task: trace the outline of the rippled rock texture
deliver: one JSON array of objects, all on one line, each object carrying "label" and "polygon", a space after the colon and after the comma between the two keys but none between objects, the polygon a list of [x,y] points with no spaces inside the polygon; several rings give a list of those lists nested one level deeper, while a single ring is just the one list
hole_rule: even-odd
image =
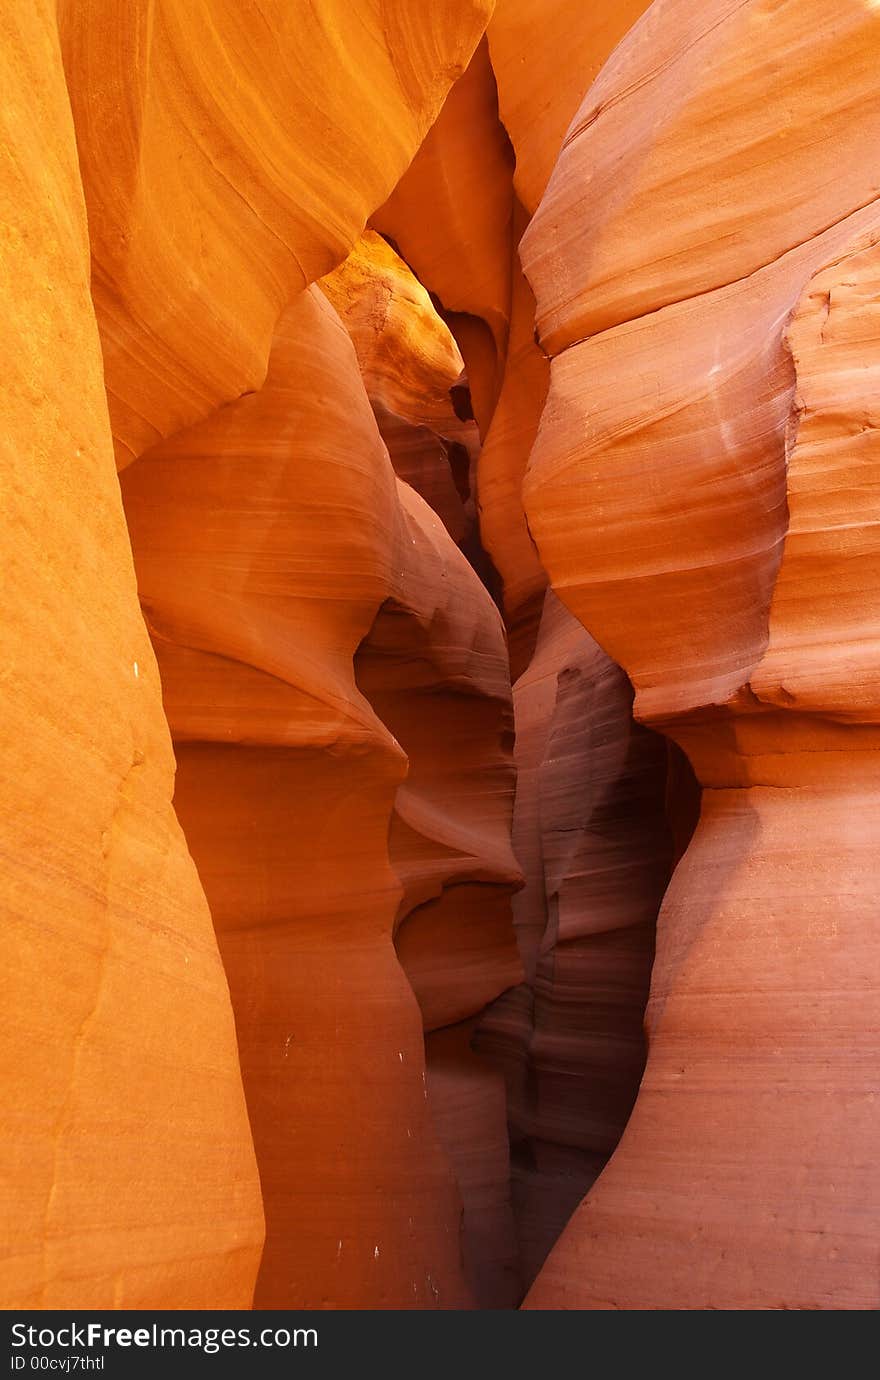
[{"label": "rippled rock texture", "polygon": [[528,1299],[532,1308],[876,1308],[877,969],[877,643],[872,624],[877,579],[875,425],[878,235],[876,6],[861,4],[691,4],[657,0],[613,55],[581,105],[521,251],[536,296],[539,339],[552,360],[550,390],[525,483],[525,509],[547,571],[567,604],[632,678],[637,716],[684,746],[705,789],[700,824],[663,903],[647,1019],[650,1057],[634,1113],[612,1162],[565,1231]]},{"label": "rippled rock texture", "polygon": [[[355,688],[350,659],[392,589],[396,546],[412,542],[348,336],[324,299],[300,290],[341,261],[404,170],[478,42],[489,12],[483,3],[274,6],[260,12],[229,3],[114,6],[95,4],[50,6],[15,5],[3,22],[6,257],[10,519],[9,693],[4,697],[12,868],[4,891],[10,927],[3,1063],[9,1134],[4,1141],[16,1206],[5,1242],[5,1302],[54,1306],[248,1306],[259,1266],[257,1301],[303,1299],[314,1305],[464,1306],[469,1300],[459,1265],[459,1198],[426,1109],[420,1013],[390,943],[400,884],[387,856],[387,823],[407,758]],[[201,886],[170,803],[174,768],[155,659],[136,605],[135,578],[110,453],[111,431],[120,466],[151,449],[126,475],[126,500],[144,607],[159,654],[166,713],[177,739],[176,803]],[[311,387],[308,443],[294,468],[277,408],[296,401],[297,378]],[[299,1273],[286,1270],[284,1228],[295,1213]],[[291,342],[284,328],[304,319],[315,337]],[[263,1214],[251,1127],[269,1223],[262,1263]],[[347,1061],[354,1042],[368,1068],[364,1078]],[[314,826],[297,838],[291,802]]]},{"label": "rippled rock texture", "polygon": [[0,22],[4,478],[3,758],[7,1014],[0,1039],[7,1199],[0,1278],[6,1307],[465,1309],[690,1309],[877,1308],[879,679],[877,617],[880,10],[874,0],[314,0],[309,4],[228,0],[11,0]]}]

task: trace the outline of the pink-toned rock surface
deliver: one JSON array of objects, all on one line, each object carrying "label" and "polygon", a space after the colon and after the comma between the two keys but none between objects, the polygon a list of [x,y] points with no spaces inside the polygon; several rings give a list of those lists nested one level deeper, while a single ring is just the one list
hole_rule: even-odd
[{"label": "pink-toned rock surface", "polygon": [[478,1307],[511,1307],[518,1299],[503,1086],[498,1074],[469,1052],[471,1019],[522,975],[511,918],[511,893],[523,880],[509,840],[513,799],[512,714],[505,640],[500,616],[464,556],[455,549],[437,516],[404,484],[398,483],[402,523],[392,562],[393,591],[359,650],[355,664],[357,684],[408,757],[407,777],[397,790],[388,841],[390,861],[403,889],[395,921],[396,953],[420,1004],[425,1031],[438,1033],[426,1046],[431,1074],[431,1049],[439,1061],[428,1084],[430,1110],[456,1172],[464,1204],[462,1237],[465,1271]]},{"label": "pink-toned rock surface", "polygon": [[656,0],[616,50],[588,92],[570,128],[524,252],[527,272],[538,299],[538,324],[543,345],[551,354],[602,330],[746,277],[829,228],[877,196],[876,148],[880,127],[874,56],[880,28],[880,12],[872,0],[745,0]]},{"label": "pink-toned rock surface", "polygon": [[[550,391],[524,491],[530,526],[555,588],[633,679],[636,714],[682,743],[705,787],[700,824],[663,903],[648,1013],[649,1059],[634,1113],[612,1161],[563,1234],[529,1296],[528,1307],[662,1309],[876,1308],[877,951],[872,914],[877,882],[877,650],[868,619],[879,568],[873,553],[873,371],[878,213],[871,142],[879,108],[873,51],[880,15],[863,4],[705,6],[695,37],[692,6],[657,0],[592,87],[523,245],[545,346],[554,354]],[[601,214],[586,222],[578,200],[586,186],[603,195]]]},{"label": "pink-toned rock surface", "polygon": [[[459,1201],[426,1104],[421,1027],[407,972],[429,1029],[470,1018],[521,976],[510,920],[510,894],[521,878],[509,845],[513,778],[510,750],[510,690],[503,628],[496,608],[439,519],[390,468],[348,335],[323,295],[311,288],[281,318],[265,387],[150,453],[125,473],[123,486],[145,613],[157,646],[179,765],[176,805],[209,899],[230,981],[266,1208],[267,1240],[257,1293],[257,1306],[463,1307],[469,1302],[459,1264]],[[496,1216],[508,1190],[507,1164],[497,1158],[505,1126],[496,1097],[484,1112]],[[476,1076],[461,1050],[464,1083]],[[400,969],[391,942],[397,917]],[[478,1240],[470,1273],[480,1280]]]},{"label": "pink-toned rock surface", "polygon": [[14,2],[0,16],[0,293],[4,314],[2,425],[4,591],[2,629],[3,962],[0,1061],[3,1106],[0,1300],[5,1308],[245,1308],[250,1305],[263,1233],[259,1186],[242,1090],[228,990],[205,900],[171,805],[174,764],[155,662],[142,620],[113,462],[97,331],[89,294],[88,238],[72,127],[52,6]]},{"label": "pink-toned rock surface", "polygon": [[[306,1301],[367,1305],[401,1297],[467,1304],[458,1251],[459,1196],[423,1105],[421,1020],[390,943],[399,884],[388,863],[385,830],[405,757],[353,687],[350,657],[390,586],[397,490],[347,340],[336,324],[344,368],[318,348],[311,375],[336,399],[347,370],[355,392],[347,449],[367,497],[354,529],[352,513],[299,550],[280,551],[285,503],[272,489],[289,443],[289,415],[270,441],[258,432],[284,412],[278,377],[261,393],[275,320],[293,293],[341,260],[408,163],[479,40],[490,6],[463,0],[437,6],[322,1],[303,16],[215,1],[194,11],[170,0],[128,7],[59,4],[60,43],[49,7],[9,17],[0,36],[8,74],[4,265],[18,286],[8,332],[13,483],[8,728],[13,867],[5,894],[16,937],[10,951],[5,1094],[14,1116],[5,1300],[54,1306],[248,1306],[262,1244],[263,1218],[226,983],[206,902],[170,803],[174,770],[154,659],[135,602],[134,574],[108,448],[112,431],[120,467],[168,435],[125,487],[179,753],[176,800],[204,877],[233,985],[247,1092],[272,1223],[257,1297],[276,1297],[286,1211],[307,1242],[290,1297],[313,1262]],[[333,1145],[370,1116],[375,1093],[379,1128],[412,1117],[412,1222],[403,1195],[385,1220],[376,1182],[363,1200],[372,1160],[334,1167]],[[341,944],[343,899],[295,880],[295,865],[334,869],[334,846],[359,875],[357,932]],[[315,1180],[287,1191],[290,1166],[267,1131],[306,1123],[317,1139]],[[282,964],[289,904],[323,929],[323,959],[300,932],[300,970]],[[284,812],[325,791],[321,836],[293,848]],[[338,1053],[336,1005],[347,993],[354,1013],[350,1045],[371,1056],[371,1083]],[[335,556],[354,592],[314,595],[312,576]],[[318,475],[340,452],[320,425],[310,444]],[[307,1068],[293,1114],[276,1062]],[[327,1216],[352,1224],[352,1257],[327,1242]],[[313,1061],[291,1055],[293,1017],[311,1028]],[[350,785],[360,771],[368,784],[362,838]],[[346,1089],[348,1131],[334,1121],[334,1089]],[[399,1051],[413,1051],[413,1068],[402,1075]],[[380,1171],[396,1183],[393,1154]]]},{"label": "pink-toned rock surface", "polygon": [[[5,569],[2,693],[7,1014],[0,1049],[6,1119],[0,1301],[13,1308],[244,1307],[264,1307],[498,1308],[593,1309],[876,1309],[878,970],[880,675],[877,599],[880,7],[872,0],[635,0],[578,6],[571,0],[317,0],[307,7],[171,0],[40,0],[0,18],[0,292],[4,305]],[[645,1052],[641,1029],[658,901],[673,867],[659,922],[647,1010],[648,1064],[623,1138]],[[135,554],[144,628],[113,463],[114,444]]]},{"label": "pink-toned rock surface", "polygon": [[[315,287],[298,298],[279,323],[265,387],[151,453],[125,474],[124,490],[144,609],[156,643],[179,766],[175,802],[212,909],[235,1006],[244,1078],[263,1186],[268,1233],[255,1302],[263,1307],[462,1307],[469,1301],[458,1263],[459,1202],[451,1172],[436,1142],[425,1100],[423,1050],[418,1009],[394,953],[391,930],[401,890],[388,855],[387,832],[397,786],[407,771],[404,751],[355,686],[351,659],[401,575],[397,549],[411,543],[394,475],[379,436],[347,333]],[[433,520],[453,558],[459,556],[437,518]]]},{"label": "pink-toned rock surface", "polygon": [[548,591],[535,653],[514,691],[517,728],[517,789],[513,841],[527,878],[526,888],[514,901],[514,918],[528,983],[503,997],[482,1022],[479,1047],[494,1056],[507,1071],[516,1214],[524,1281],[530,1284],[568,1219],[616,1145],[632,1107],[644,1063],[642,1021],[653,955],[656,914],[669,876],[672,843],[665,816],[666,748],[662,739],[633,723],[628,680],[554,595]]},{"label": "pink-toned rock surface", "polygon": [[507,1104],[504,1080],[499,1070],[473,1052],[474,1021],[470,1020],[429,1033],[425,1042],[429,1105],[439,1137],[454,1169],[463,1203],[462,1255],[465,1276],[480,1310],[515,1307],[522,1295],[517,1248],[510,1199],[510,1156],[506,1122]]}]

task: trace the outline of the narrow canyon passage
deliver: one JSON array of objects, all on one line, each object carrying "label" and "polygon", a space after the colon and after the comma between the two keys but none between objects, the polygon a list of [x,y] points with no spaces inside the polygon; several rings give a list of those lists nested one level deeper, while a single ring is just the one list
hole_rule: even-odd
[{"label": "narrow canyon passage", "polygon": [[795,1309],[876,1307],[878,990],[877,405],[880,234],[879,9],[866,0],[442,0],[77,2],[14,0],[2,22],[4,272],[9,598],[4,641],[7,969],[0,1060],[10,1112],[2,1154],[12,1197],[0,1275],[6,1307],[340,1309]]}]

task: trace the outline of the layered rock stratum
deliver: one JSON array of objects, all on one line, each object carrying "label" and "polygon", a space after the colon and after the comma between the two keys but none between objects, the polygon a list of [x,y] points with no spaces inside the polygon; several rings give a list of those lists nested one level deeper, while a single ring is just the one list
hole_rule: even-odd
[{"label": "layered rock stratum", "polygon": [[310,2],[11,0],[0,22],[4,472],[3,787],[5,920],[2,1301],[7,1308],[691,1309],[877,1308],[878,989],[877,399],[880,281],[880,7],[871,0],[438,0],[314,0]]}]

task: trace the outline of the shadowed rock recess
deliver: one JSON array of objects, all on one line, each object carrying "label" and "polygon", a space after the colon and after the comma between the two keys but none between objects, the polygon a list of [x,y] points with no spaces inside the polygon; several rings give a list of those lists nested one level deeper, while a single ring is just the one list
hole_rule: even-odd
[{"label": "shadowed rock recess", "polygon": [[8,0],[0,20],[0,248],[3,337],[2,897],[4,928],[2,1305],[8,1309],[877,1309],[880,996],[880,6],[873,0],[137,0]]}]

